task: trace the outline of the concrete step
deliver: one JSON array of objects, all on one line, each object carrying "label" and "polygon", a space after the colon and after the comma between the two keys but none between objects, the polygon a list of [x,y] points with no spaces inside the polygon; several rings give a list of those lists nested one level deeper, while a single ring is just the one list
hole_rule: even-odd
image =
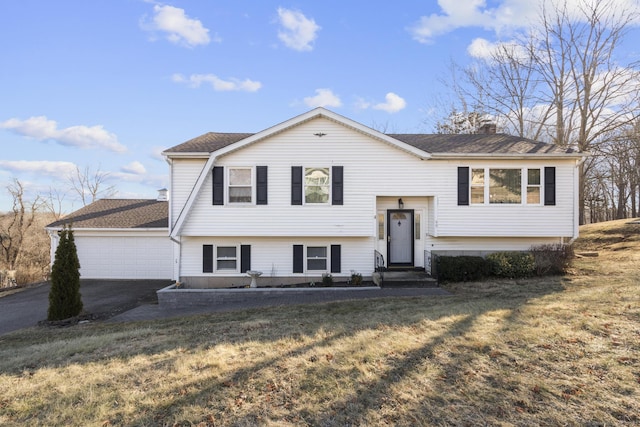
[{"label": "concrete step", "polygon": [[381,287],[406,288],[415,288],[438,287],[437,280],[428,275],[424,271],[416,270],[410,270],[408,271],[385,271],[380,273]]}]

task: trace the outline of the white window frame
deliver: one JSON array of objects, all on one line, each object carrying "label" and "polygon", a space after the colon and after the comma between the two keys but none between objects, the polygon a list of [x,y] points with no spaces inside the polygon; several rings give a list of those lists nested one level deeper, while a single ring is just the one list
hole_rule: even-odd
[{"label": "white window frame", "polygon": [[[475,167],[477,168],[470,168],[469,187],[469,200],[471,205],[485,205],[488,199],[487,172],[489,168],[481,168]],[[481,203],[474,203],[472,193],[473,195],[473,188],[482,188],[483,199]],[[473,170],[483,170],[483,177],[482,184],[478,184],[474,185],[473,182]]]},{"label": "white window frame", "polygon": [[[539,167],[534,167],[530,168],[526,168],[526,180],[524,192],[526,196],[524,199],[525,203],[529,205],[542,205],[543,201],[543,168]],[[529,203],[528,198],[530,188],[538,188],[538,193],[539,199],[537,203]],[[538,184],[529,184],[529,170],[537,170],[539,175]]]},{"label": "white window frame", "polygon": [[[311,246],[305,246],[305,270],[309,272],[328,272],[329,268],[329,247],[325,245],[315,245]],[[324,260],[325,265],[323,269],[313,269],[309,268],[309,260]],[[309,249],[318,249],[320,248],[324,249],[324,257],[320,257],[316,256],[312,258],[309,253]]]},{"label": "white window frame", "polygon": [[[239,249],[238,245],[215,245],[214,271],[219,272],[239,272],[239,263],[240,259],[239,254]],[[221,257],[219,253],[221,248],[235,248],[235,257]],[[235,261],[235,268],[219,268],[219,261]]]},{"label": "white window frame", "polygon": [[[332,176],[331,178],[332,169],[330,166],[326,167],[311,167],[303,166],[303,193],[302,195],[304,204],[313,205],[330,205],[332,201]],[[327,170],[327,184],[323,185],[322,187],[326,186],[328,188],[327,199],[325,202],[307,202],[307,187],[317,187],[317,185],[307,185],[306,177],[307,175],[307,170]]]},{"label": "white window frame", "polygon": [[[227,201],[229,205],[251,205],[255,204],[256,194],[255,172],[255,168],[248,166],[229,166],[225,169],[227,170],[226,183],[227,181],[226,189],[226,193]],[[231,188],[245,188],[249,186],[245,185],[232,185],[231,180],[231,170],[250,170],[250,175],[251,201],[247,202],[231,201]]]},{"label": "white window frame", "polygon": [[[538,206],[543,204],[544,196],[544,167],[523,167],[519,168],[509,167],[470,167],[469,186],[469,199],[471,205],[482,206],[490,205],[495,206],[520,206],[525,205]],[[491,180],[490,176],[492,170],[520,170],[520,176],[521,184],[520,203],[505,203],[491,202]],[[472,186],[478,188],[483,187],[484,190],[483,203],[474,203],[471,193]],[[528,203],[528,188],[539,188],[539,203]],[[473,185],[473,170],[483,170],[484,174],[483,185],[478,184]],[[539,170],[539,184],[529,184],[529,178],[528,174],[530,170]]]}]

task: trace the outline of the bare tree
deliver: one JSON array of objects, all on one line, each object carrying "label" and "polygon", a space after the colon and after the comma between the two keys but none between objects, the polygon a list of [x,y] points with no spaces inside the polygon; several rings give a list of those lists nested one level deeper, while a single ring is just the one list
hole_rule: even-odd
[{"label": "bare tree", "polygon": [[[468,68],[464,74],[465,80],[456,93],[462,93],[482,110],[491,113],[503,127],[521,136],[550,141],[562,147],[573,147],[582,152],[596,151],[608,138],[640,118],[640,65],[637,61],[623,64],[618,54],[621,43],[638,18],[638,10],[624,7],[612,0],[578,0],[578,8],[570,8],[567,0],[545,2],[537,25],[533,25],[528,37],[501,46],[485,61]],[[597,162],[589,161],[580,165],[579,206],[579,220],[582,225],[585,221],[585,201],[595,198],[585,194],[585,188],[597,188],[585,185],[591,173],[590,167],[603,166]]]},{"label": "bare tree", "polygon": [[90,169],[87,165],[82,171],[77,165],[75,173],[71,174],[68,179],[71,186],[80,199],[84,206],[94,202],[99,198],[107,198],[112,197],[117,193],[114,185],[106,185],[110,174],[101,170],[99,166],[95,171]]},{"label": "bare tree", "polygon": [[3,215],[0,219],[0,249],[2,252],[2,262],[7,270],[15,270],[22,254],[26,234],[34,224],[38,210],[42,207],[42,202],[39,196],[36,196],[34,200],[30,202],[25,200],[24,186],[19,180],[15,179],[7,188],[7,190],[13,199],[11,211]]}]

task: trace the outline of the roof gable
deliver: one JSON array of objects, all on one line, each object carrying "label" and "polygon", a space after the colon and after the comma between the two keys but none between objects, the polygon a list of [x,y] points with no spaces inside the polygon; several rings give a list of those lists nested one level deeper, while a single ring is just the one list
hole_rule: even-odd
[{"label": "roof gable", "polygon": [[48,225],[47,228],[58,228],[70,223],[74,229],[131,229],[154,228],[168,228],[168,202],[151,199],[101,199],[74,212],[59,220]]},{"label": "roof gable", "polygon": [[402,141],[368,127],[324,108],[319,107],[254,134],[248,133],[220,133],[210,132],[178,145],[165,150],[162,154],[168,157],[179,157],[208,154],[219,156],[242,148],[278,134],[301,124],[317,118],[324,118],[335,122],[402,150],[422,158],[429,158],[428,153]]}]

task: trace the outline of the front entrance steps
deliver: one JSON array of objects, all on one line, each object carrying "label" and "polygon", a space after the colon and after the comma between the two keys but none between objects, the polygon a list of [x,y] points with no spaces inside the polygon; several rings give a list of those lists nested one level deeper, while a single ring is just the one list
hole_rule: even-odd
[{"label": "front entrance steps", "polygon": [[387,270],[374,273],[373,278],[374,283],[383,288],[423,288],[438,287],[437,280],[430,276],[423,270]]}]

